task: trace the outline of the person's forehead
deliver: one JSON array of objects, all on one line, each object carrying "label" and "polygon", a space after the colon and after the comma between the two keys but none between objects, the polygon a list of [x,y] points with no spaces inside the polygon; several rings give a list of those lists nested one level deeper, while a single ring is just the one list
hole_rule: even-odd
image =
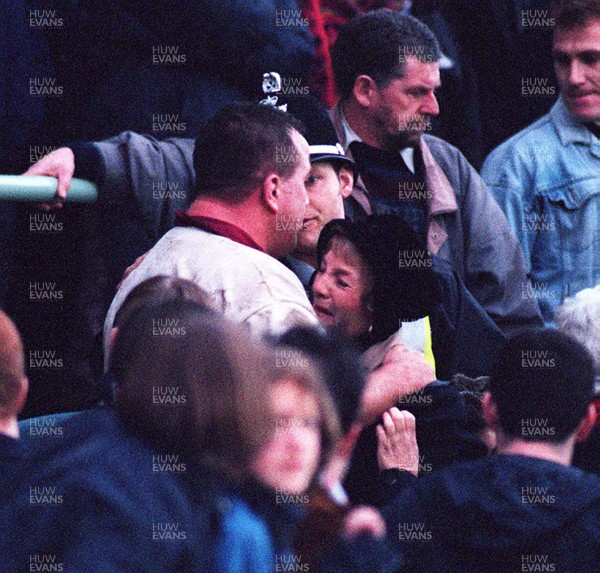
[{"label": "person's forehead", "polygon": [[329,161],[325,160],[318,160],[314,161],[311,161],[311,171],[322,173],[328,172],[335,173],[335,169],[333,164]]},{"label": "person's forehead", "polygon": [[291,410],[298,412],[300,405],[303,405],[303,411],[317,408],[317,403],[316,398],[313,393],[304,385],[294,378],[288,377],[276,381],[272,389],[272,400],[274,408],[280,410]]},{"label": "person's forehead", "polygon": [[553,52],[558,53],[568,53],[573,55],[577,53],[592,51],[596,52],[600,51],[600,18],[596,18],[588,21],[584,26],[569,28],[556,28],[553,40]]},{"label": "person's forehead", "polygon": [[325,254],[329,261],[333,262],[338,266],[342,266],[357,270],[362,267],[366,266],[364,258],[358,249],[350,239],[343,237],[333,237]]},{"label": "person's forehead", "polygon": [[396,82],[406,87],[425,85],[428,87],[437,88],[441,84],[439,63],[435,62],[423,62],[413,57],[407,59],[404,65],[404,72],[403,76],[392,80],[392,84]]},{"label": "person's forehead", "polygon": [[309,154],[309,145],[306,139],[300,132],[295,129],[291,130],[291,137],[300,152],[304,153]]}]

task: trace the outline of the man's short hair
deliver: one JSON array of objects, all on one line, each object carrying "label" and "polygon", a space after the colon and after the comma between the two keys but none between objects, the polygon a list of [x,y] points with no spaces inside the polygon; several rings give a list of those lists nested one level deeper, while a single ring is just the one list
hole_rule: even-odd
[{"label": "man's short hair", "polygon": [[554,0],[551,5],[551,15],[554,19],[556,28],[570,29],[585,26],[590,19],[600,18],[600,0]]},{"label": "man's short hair", "polygon": [[490,388],[493,400],[497,407],[500,427],[508,438],[557,443],[565,441],[577,428],[583,418],[592,399],[595,373],[594,360],[584,346],[568,335],[551,329],[541,329],[523,332],[511,338],[504,346],[492,371]]},{"label": "man's short hair", "polygon": [[213,115],[202,128],[196,139],[193,160],[195,175],[195,196],[212,196],[234,203],[244,200],[262,183],[269,173],[275,173],[284,178],[290,177],[296,169],[298,152],[291,138],[292,130],[303,132],[302,124],[290,115],[270,106],[253,103],[228,105]]},{"label": "man's short hair", "polygon": [[430,29],[416,18],[386,9],[380,9],[354,18],[342,29],[331,51],[334,77],[338,94],[343,100],[351,95],[356,78],[361,75],[367,75],[374,79],[379,87],[383,87],[392,80],[403,77],[406,59],[411,56],[426,62],[437,62],[442,55],[436,37]]},{"label": "man's short hair", "polygon": [[25,372],[24,356],[22,342],[18,331],[15,325],[5,313],[0,310],[0,418],[14,413],[14,405],[19,395]]}]

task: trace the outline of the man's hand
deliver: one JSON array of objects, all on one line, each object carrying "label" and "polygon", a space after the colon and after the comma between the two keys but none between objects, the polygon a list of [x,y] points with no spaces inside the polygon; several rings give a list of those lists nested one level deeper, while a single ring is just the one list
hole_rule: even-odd
[{"label": "man's hand", "polygon": [[62,203],[67,195],[75,169],[75,160],[73,152],[70,148],[64,147],[52,152],[41,159],[27,170],[23,175],[48,176],[58,177],[58,185],[56,193],[56,202],[41,204],[41,208],[46,211],[62,208]]},{"label": "man's hand", "polygon": [[410,412],[402,411],[395,407],[383,414],[383,425],[377,425],[378,449],[377,453],[379,469],[383,470],[396,468],[408,471],[418,477],[419,453],[417,442],[415,418]]}]

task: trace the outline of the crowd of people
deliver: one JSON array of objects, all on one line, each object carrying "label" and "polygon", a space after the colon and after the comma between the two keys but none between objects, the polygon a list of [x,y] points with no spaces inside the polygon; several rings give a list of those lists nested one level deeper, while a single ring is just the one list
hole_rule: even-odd
[{"label": "crowd of people", "polygon": [[[35,208],[55,223],[69,209],[69,188],[75,175],[98,185],[98,204],[79,214],[82,228],[66,235],[69,241],[86,234],[85,245],[69,257],[92,251],[92,262],[81,262],[68,301],[95,301],[81,312],[96,344],[61,325],[28,335],[43,303],[8,295],[0,316],[0,571],[266,573],[271,572],[475,573],[525,571],[600,572],[600,286],[600,0],[558,0],[521,11],[521,26],[551,22],[546,57],[554,63],[559,98],[533,125],[515,127],[481,163],[501,130],[476,85],[482,63],[455,23],[456,14],[473,9],[452,1],[453,14],[443,2],[293,2],[244,4],[247,27],[229,16],[224,3],[176,3],[191,20],[177,50],[155,52],[196,62],[176,79],[193,111],[193,133],[164,138],[143,134],[147,99],[167,88],[172,70],[161,70],[120,133],[102,141],[83,141],[93,130],[37,159],[25,174],[58,177],[57,200]],[[153,37],[181,27],[162,3],[150,9],[123,0],[114,14],[105,3],[81,2],[79,23],[100,12],[117,25],[116,39],[133,36],[125,23],[141,22],[132,54]],[[93,382],[55,390],[69,371],[53,350],[59,329]],[[142,64],[124,82],[124,97],[150,73]],[[17,264],[11,263],[8,284],[17,286],[30,275]],[[55,283],[34,282],[37,299],[56,290]],[[463,92],[480,105],[467,122],[469,110]],[[199,92],[186,83],[188,73],[204,86]],[[110,75],[108,86],[123,81],[123,70]],[[314,38],[318,38],[316,67],[306,67],[314,54]],[[33,11],[35,21],[61,13]],[[277,35],[269,36],[269,15],[276,19]]]}]

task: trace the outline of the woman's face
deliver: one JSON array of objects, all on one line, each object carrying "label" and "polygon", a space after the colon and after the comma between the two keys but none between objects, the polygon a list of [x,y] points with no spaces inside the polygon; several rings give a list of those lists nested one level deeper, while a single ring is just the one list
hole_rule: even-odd
[{"label": "woman's face", "polygon": [[307,390],[293,380],[284,380],[275,384],[270,395],[271,413],[274,425],[274,432],[269,442],[258,454],[252,464],[252,469],[255,476],[268,485],[289,495],[302,494],[307,490],[318,469],[321,452],[321,419],[317,399]]},{"label": "woman's face", "polygon": [[324,328],[328,330],[334,327],[341,327],[343,332],[346,336],[353,337],[367,333],[372,323],[372,312],[367,308],[366,300],[371,290],[371,275],[362,257],[356,249],[348,240],[333,239],[329,250],[324,256],[313,283],[313,307],[318,319]]}]

